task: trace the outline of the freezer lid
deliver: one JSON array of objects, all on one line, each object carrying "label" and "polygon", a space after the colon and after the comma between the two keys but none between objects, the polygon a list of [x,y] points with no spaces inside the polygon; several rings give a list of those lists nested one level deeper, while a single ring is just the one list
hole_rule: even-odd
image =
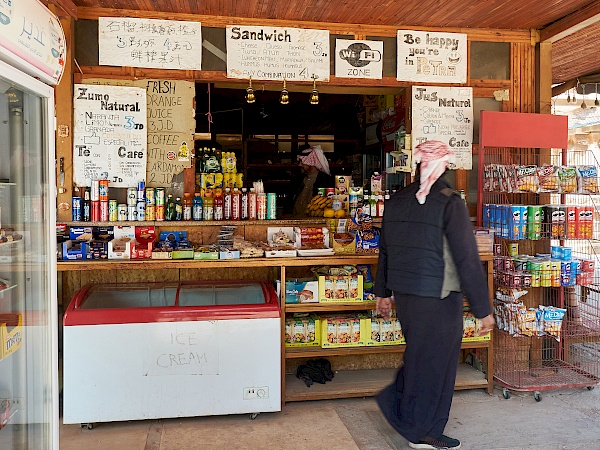
[{"label": "freezer lid", "polygon": [[98,285],[88,285],[75,294],[65,313],[63,321],[64,326],[81,325],[116,324],[234,319],[280,318],[280,310],[276,293],[270,282],[245,281],[208,281],[204,282],[159,283],[129,283]]}]

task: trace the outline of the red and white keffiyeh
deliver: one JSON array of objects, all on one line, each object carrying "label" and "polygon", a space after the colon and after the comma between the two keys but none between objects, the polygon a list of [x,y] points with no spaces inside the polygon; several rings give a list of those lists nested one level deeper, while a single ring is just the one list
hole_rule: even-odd
[{"label": "red and white keffiyeh", "polygon": [[454,156],[454,152],[443,142],[435,140],[431,140],[422,143],[415,147],[413,154],[413,159],[415,163],[420,163],[420,185],[416,197],[420,204],[424,204],[432,186],[435,182],[445,171],[449,161]]},{"label": "red and white keffiyeh", "polygon": [[298,156],[298,160],[307,165],[316,167],[319,170],[330,176],[330,170],[328,162],[320,145],[316,145],[308,149],[303,152],[304,154]]}]

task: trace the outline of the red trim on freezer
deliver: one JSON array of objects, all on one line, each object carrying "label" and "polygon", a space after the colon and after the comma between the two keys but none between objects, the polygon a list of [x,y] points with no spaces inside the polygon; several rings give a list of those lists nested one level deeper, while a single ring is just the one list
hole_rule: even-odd
[{"label": "red trim on freezer", "polygon": [[[276,293],[272,285],[265,282],[239,281],[232,281],[225,283],[218,281],[211,282],[147,283],[143,286],[161,286],[177,288],[176,301],[175,306],[120,308],[105,308],[83,309],[83,305],[94,285],[88,285],[79,290],[71,300],[63,319],[63,326],[118,324],[167,322],[245,319],[280,318],[280,310]],[[179,306],[179,292],[182,287],[198,286],[223,285],[231,286],[238,284],[260,284],[265,300],[265,304],[241,304],[221,306]],[[109,285],[115,288],[141,286],[141,284],[122,284]]]}]

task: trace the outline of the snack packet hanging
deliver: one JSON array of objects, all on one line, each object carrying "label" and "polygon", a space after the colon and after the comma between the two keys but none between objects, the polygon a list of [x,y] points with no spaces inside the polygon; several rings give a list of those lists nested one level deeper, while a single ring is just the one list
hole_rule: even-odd
[{"label": "snack packet hanging", "polygon": [[516,166],[517,181],[516,186],[518,192],[526,192],[539,193],[539,186],[537,170],[537,166],[533,165],[526,166]]},{"label": "snack packet hanging", "polygon": [[572,193],[577,193],[578,187],[578,173],[576,167],[572,166],[559,166],[558,169],[559,189],[559,193],[563,193],[567,194]]},{"label": "snack packet hanging", "polygon": [[598,187],[598,171],[597,166],[585,165],[583,166],[577,166],[577,169],[580,179],[579,193],[586,194],[596,194],[599,192]]},{"label": "snack packet hanging", "polygon": [[542,166],[537,168],[539,187],[539,192],[558,192],[559,185],[558,172],[558,167],[554,165],[548,164],[543,164]]},{"label": "snack packet hanging", "polygon": [[562,322],[564,317],[566,313],[566,309],[540,305],[539,308],[542,318],[542,324],[541,331],[545,334],[555,337],[560,342]]}]

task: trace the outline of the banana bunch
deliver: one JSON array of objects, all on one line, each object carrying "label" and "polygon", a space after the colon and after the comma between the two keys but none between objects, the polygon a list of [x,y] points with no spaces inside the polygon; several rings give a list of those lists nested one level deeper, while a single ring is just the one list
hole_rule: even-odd
[{"label": "banana bunch", "polygon": [[324,209],[331,208],[333,200],[329,198],[319,195],[315,195],[317,196],[313,197],[307,207],[306,212],[308,216],[313,217],[324,217]]}]

